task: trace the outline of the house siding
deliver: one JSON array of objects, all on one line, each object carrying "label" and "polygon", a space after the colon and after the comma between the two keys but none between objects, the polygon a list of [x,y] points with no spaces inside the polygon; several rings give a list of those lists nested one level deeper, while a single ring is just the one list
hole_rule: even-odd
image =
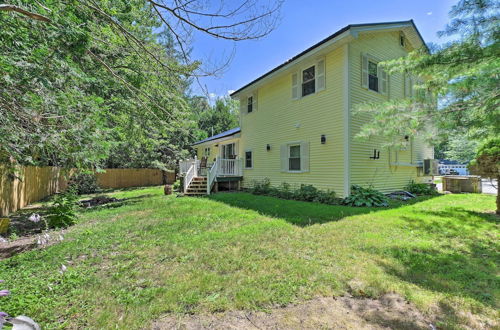
[{"label": "house siding", "polygon": [[[351,184],[366,186],[372,185],[375,189],[385,192],[393,191],[404,188],[411,180],[420,181],[425,178],[419,177],[419,170],[415,167],[398,165],[398,167],[390,164],[395,162],[410,164],[432,155],[432,148],[425,146],[421,137],[414,138],[406,150],[398,151],[393,148],[382,148],[383,138],[372,138],[368,140],[360,140],[356,138],[362,125],[370,120],[370,116],[365,114],[353,114],[351,118],[350,135],[351,139],[350,148],[350,172]],[[382,61],[401,57],[407,55],[407,50],[402,48],[399,44],[399,32],[385,32],[381,33],[363,33],[355,40],[350,43],[350,72],[351,76],[350,95],[351,109],[355,109],[357,105],[367,102],[383,102],[390,98],[404,98],[404,79],[402,74],[393,74],[388,79],[388,93],[385,95],[363,88],[361,82],[361,61],[362,53],[366,53]],[[369,158],[373,153],[374,149],[380,150],[380,159],[374,160]]]},{"label": "house siding", "polygon": [[[343,192],[343,175],[344,171],[343,154],[343,87],[343,53],[342,48],[338,48],[325,55],[326,88],[318,93],[307,96],[297,100],[293,100],[291,95],[292,83],[291,73],[276,77],[257,90],[258,104],[257,110],[250,114],[242,113],[241,118],[242,137],[240,151],[240,157],[245,150],[253,150],[253,169],[245,169],[243,185],[249,187],[256,181],[261,181],[266,178],[270,179],[272,185],[279,186],[285,181],[294,187],[304,184],[311,184],[321,189],[332,189],[339,193]],[[300,141],[309,142],[309,171],[304,173],[289,173],[281,171],[280,148],[283,144]],[[307,64],[299,65],[293,71],[306,68]],[[324,133],[326,137],[326,143],[321,145],[321,137]],[[267,143],[271,146],[271,151],[266,150]],[[316,59],[309,63],[314,64]]]}]

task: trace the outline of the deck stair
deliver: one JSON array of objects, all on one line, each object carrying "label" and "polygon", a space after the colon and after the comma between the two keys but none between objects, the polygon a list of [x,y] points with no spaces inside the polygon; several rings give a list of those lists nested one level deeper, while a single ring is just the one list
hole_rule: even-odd
[{"label": "deck stair", "polygon": [[194,177],[188,187],[184,194],[187,196],[202,196],[207,194],[207,178],[205,177]]}]

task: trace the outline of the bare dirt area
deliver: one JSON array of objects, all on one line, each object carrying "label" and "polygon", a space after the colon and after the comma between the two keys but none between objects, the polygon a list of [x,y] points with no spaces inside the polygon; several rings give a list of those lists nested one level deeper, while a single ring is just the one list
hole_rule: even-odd
[{"label": "bare dirt area", "polygon": [[299,304],[278,308],[271,309],[268,313],[264,312],[253,312],[237,311],[222,313],[202,315],[166,316],[153,323],[152,329],[435,329],[433,322],[426,317],[413,305],[397,294],[391,293],[376,299],[345,297],[329,298],[318,298]]}]

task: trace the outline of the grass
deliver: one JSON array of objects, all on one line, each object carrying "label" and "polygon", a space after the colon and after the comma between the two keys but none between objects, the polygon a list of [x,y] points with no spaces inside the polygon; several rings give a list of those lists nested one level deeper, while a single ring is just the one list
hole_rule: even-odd
[{"label": "grass", "polygon": [[[498,218],[491,213],[495,205],[494,197],[483,195],[445,195],[425,200],[421,199],[410,205],[393,204],[389,209],[353,208],[283,200],[243,193],[214,195],[210,198],[181,198],[163,196],[161,187],[115,192],[116,198],[131,198],[119,206],[89,210],[81,213],[80,223],[71,229],[62,243],[40,250],[28,252],[0,262],[0,278],[6,280],[1,286],[12,291],[11,296],[2,299],[1,309],[12,314],[27,314],[47,328],[144,328],[163,313],[197,313],[241,309],[264,310],[273,306],[297,302],[316,296],[340,295],[347,292],[356,296],[375,297],[387,292],[397,292],[431,315],[439,307],[440,327],[451,328],[466,324],[474,328],[478,320],[492,320],[497,316],[499,285],[497,265],[499,261]],[[67,272],[59,273],[62,263],[67,266]]]}]

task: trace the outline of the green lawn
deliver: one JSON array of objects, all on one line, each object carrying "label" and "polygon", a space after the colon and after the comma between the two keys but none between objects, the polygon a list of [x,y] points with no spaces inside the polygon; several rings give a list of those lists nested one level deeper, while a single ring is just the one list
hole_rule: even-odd
[{"label": "green lawn", "polygon": [[[264,310],[272,306],[294,303],[319,295],[340,295],[348,292],[353,295],[375,297],[386,292],[398,292],[414,303],[423,311],[433,315],[439,307],[439,327],[454,327],[467,323],[473,327],[477,320],[495,319],[498,306],[499,283],[497,266],[499,261],[498,218],[491,213],[495,205],[495,197],[483,195],[448,195],[419,200],[410,205],[395,205],[390,209],[367,209],[289,201],[243,193],[214,195],[210,198],[181,198],[163,196],[161,187],[116,192],[116,196],[130,199],[119,207],[86,211],[81,214],[81,222],[70,230],[63,242],[43,250],[28,252],[0,262],[0,278],[6,281],[1,288],[9,288],[13,295],[1,299],[1,309],[12,314],[27,314],[48,327],[111,328],[142,328],[164,313],[195,313],[241,309]],[[58,272],[63,263],[69,268],[63,275]]]}]

